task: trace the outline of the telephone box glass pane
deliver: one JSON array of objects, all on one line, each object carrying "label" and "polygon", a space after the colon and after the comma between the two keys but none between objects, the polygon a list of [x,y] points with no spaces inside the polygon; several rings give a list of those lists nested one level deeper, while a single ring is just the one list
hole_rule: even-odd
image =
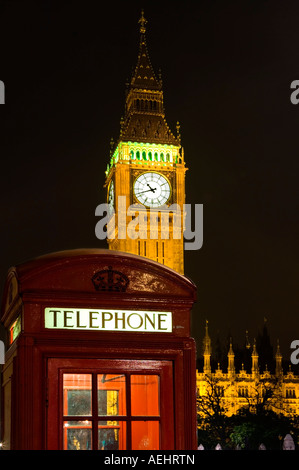
[{"label": "telephone box glass pane", "polygon": [[91,378],[91,374],[63,374],[63,412],[64,416],[91,416],[92,412],[92,398],[91,386],[92,382]]},{"label": "telephone box glass pane", "polygon": [[126,450],[126,422],[120,422],[108,422],[109,426],[103,426],[101,422],[98,429],[98,446],[99,450]]},{"label": "telephone box glass pane", "polygon": [[91,421],[65,421],[64,424],[64,440],[64,450],[92,450],[92,425]]},{"label": "telephone box glass pane", "polygon": [[122,416],[126,415],[126,380],[125,375],[119,374],[98,374],[98,416]]},{"label": "telephone box glass pane", "polygon": [[132,450],[160,450],[160,436],[159,434],[160,426],[158,421],[132,421]]},{"label": "telephone box glass pane", "polygon": [[160,413],[159,408],[159,375],[131,375],[131,404],[132,416],[159,416]]}]

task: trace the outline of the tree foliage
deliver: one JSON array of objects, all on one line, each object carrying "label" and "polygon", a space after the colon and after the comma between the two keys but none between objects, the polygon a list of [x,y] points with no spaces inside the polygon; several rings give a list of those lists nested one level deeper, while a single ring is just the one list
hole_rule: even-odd
[{"label": "tree foliage", "polygon": [[225,393],[228,392],[229,385],[224,389],[221,385],[220,381],[207,377],[206,395],[198,396],[197,402],[198,410],[198,443],[203,445],[207,449],[214,449],[218,442],[221,444],[222,449],[236,449],[257,450],[262,442],[268,450],[274,450],[281,449],[283,439],[288,432],[293,435],[295,444],[297,444],[299,436],[299,424],[298,415],[290,418],[283,415],[283,411],[277,390],[277,383],[257,383],[255,388],[247,399],[245,405],[235,414],[228,416],[229,407],[224,399]]}]

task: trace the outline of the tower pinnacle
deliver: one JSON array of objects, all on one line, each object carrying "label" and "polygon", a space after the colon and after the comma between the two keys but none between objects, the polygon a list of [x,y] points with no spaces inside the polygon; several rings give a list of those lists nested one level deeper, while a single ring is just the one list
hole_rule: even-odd
[{"label": "tower pinnacle", "polygon": [[144,11],[142,8],[141,15],[141,16],[138,22],[140,25],[140,33],[143,34],[146,32],[146,27],[147,21],[144,17]]},{"label": "tower pinnacle", "polygon": [[278,341],[277,339],[277,349],[275,357],[276,361],[276,376],[281,377],[283,373],[282,366],[282,355],[280,351],[279,339]]},{"label": "tower pinnacle", "polygon": [[140,37],[137,61],[136,65],[132,73],[131,79],[127,86],[126,105],[121,137],[123,141],[152,143],[156,144],[181,146],[180,136],[175,136],[170,129],[166,121],[163,99],[162,80],[156,75],[149,56],[146,41],[146,27],[147,21],[142,10],[140,18],[138,22],[140,26]]},{"label": "tower pinnacle", "polygon": [[230,375],[234,375],[235,371],[234,361],[235,355],[233,351],[232,340],[232,338],[230,338],[230,345],[228,353],[228,374]]},{"label": "tower pinnacle", "polygon": [[211,340],[208,333],[208,320],[206,320],[205,332],[205,336],[203,340],[203,348],[204,364],[204,368],[203,370],[205,374],[207,374],[211,373],[211,361],[210,363],[211,357]]},{"label": "tower pinnacle", "polygon": [[252,354],[252,374],[255,376],[257,376],[259,371],[258,362],[259,357],[256,346],[256,340],[254,339],[253,349]]}]

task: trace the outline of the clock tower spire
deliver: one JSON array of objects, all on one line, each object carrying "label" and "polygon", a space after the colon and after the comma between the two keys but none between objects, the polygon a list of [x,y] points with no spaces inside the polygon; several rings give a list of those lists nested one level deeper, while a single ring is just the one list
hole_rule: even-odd
[{"label": "clock tower spire", "polygon": [[[163,99],[162,79],[155,74],[150,60],[146,42],[146,28],[147,22],[142,11],[139,21],[140,38],[137,62],[128,85],[126,95],[124,116],[121,120],[118,140],[112,144],[110,158],[106,173],[107,196],[112,215],[110,221],[115,227],[115,235],[108,240],[109,248],[141,255],[164,264],[183,274],[184,270],[183,207],[185,200],[185,174],[186,170],[183,151],[180,140],[180,128],[178,122],[175,136],[166,121]],[[133,214],[129,211],[132,204],[138,204],[138,212]],[[134,234],[131,229],[134,224]]]},{"label": "clock tower spire", "polygon": [[139,21],[140,27],[140,37],[138,58],[127,92],[125,108],[125,118],[122,123],[121,136],[123,140],[134,140],[138,139],[138,142],[153,142],[168,145],[170,144],[179,146],[178,138],[173,135],[165,119],[165,114],[163,101],[162,78],[157,78],[150,60],[146,42],[146,21],[143,10]]}]

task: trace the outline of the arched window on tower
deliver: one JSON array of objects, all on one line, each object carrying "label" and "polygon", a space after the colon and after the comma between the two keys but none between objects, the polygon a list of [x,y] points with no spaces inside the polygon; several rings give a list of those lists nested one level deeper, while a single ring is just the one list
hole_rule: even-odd
[{"label": "arched window on tower", "polygon": [[143,160],[147,160],[146,152],[144,150],[142,153],[142,158]]}]

